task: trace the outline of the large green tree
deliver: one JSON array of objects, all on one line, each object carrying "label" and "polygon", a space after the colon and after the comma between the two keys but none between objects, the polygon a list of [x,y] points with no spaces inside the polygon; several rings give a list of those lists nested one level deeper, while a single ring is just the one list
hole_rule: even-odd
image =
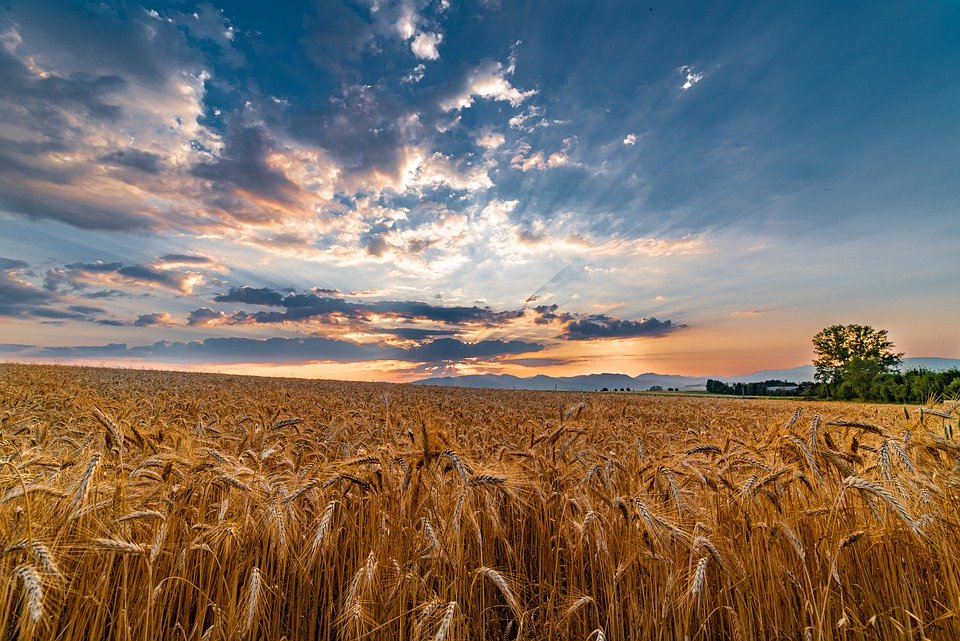
[{"label": "large green tree", "polygon": [[816,380],[825,385],[828,395],[867,397],[872,383],[878,375],[897,369],[904,353],[894,352],[894,344],[888,339],[887,331],[864,325],[849,324],[845,325],[833,325],[818,332],[813,339],[815,355]]}]

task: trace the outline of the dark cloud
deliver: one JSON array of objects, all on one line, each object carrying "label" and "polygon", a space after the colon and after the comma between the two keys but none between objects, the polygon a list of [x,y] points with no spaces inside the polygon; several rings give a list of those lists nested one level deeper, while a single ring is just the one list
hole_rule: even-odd
[{"label": "dark cloud", "polygon": [[624,338],[650,336],[660,336],[687,327],[682,324],[675,324],[670,320],[659,320],[653,317],[633,321],[601,314],[585,315],[560,311],[557,304],[536,306],[532,308],[535,323],[542,325],[558,323],[562,326],[562,332],[558,338],[569,340],[587,340],[607,338]]},{"label": "dark cloud", "polygon": [[[98,261],[91,263],[72,263],[56,269],[48,270],[44,279],[44,286],[48,291],[57,292],[64,288],[77,292],[87,289],[92,281],[96,282],[105,281],[118,284],[156,286],[164,287],[185,294],[191,294],[194,286],[203,280],[198,273],[175,268],[161,269],[149,264],[126,265],[120,262],[111,262],[107,263]],[[114,289],[106,289],[85,296],[91,298],[105,298],[122,293]],[[198,258],[189,256],[190,261],[169,261],[172,263],[197,262],[200,268],[208,266],[200,263]],[[210,263],[210,259],[201,259],[206,263]]]},{"label": "dark cloud", "polygon": [[573,321],[576,317],[572,314],[558,311],[558,305],[553,304],[551,305],[540,305],[533,308],[536,315],[534,322],[537,324],[549,324],[555,321],[565,322],[564,323]]},{"label": "dark cloud", "polygon": [[138,327],[151,326],[166,326],[172,324],[172,319],[169,313],[165,312],[156,312],[152,313],[140,315],[134,322],[134,325]]},{"label": "dark cloud", "polygon": [[303,363],[324,361],[347,362],[382,360],[422,361],[426,359],[437,362],[467,359],[491,359],[502,355],[534,352],[544,349],[540,344],[518,341],[487,340],[476,343],[466,343],[452,339],[440,339],[424,346],[409,349],[385,347],[320,337],[254,339],[237,337],[220,337],[191,342],[177,342],[161,341],[151,345],[132,347],[119,343],[97,346],[45,347],[35,353],[41,357],[78,358],[152,359],[177,362],[248,363]]},{"label": "dark cloud", "polygon": [[85,70],[99,69],[146,84],[160,85],[172,82],[177,78],[171,78],[171,64],[197,59],[197,54],[187,47],[184,35],[177,25],[152,17],[143,9],[132,7],[116,10],[110,9],[106,3],[77,3],[66,0],[52,0],[44,2],[16,2],[15,20],[25,42],[43,51],[57,52],[69,66]]},{"label": "dark cloud", "polygon": [[[220,199],[219,205],[226,213],[242,219],[259,219],[281,218],[281,212],[269,212],[248,202],[248,196],[280,206],[293,204],[303,196],[301,189],[280,170],[273,167],[267,162],[267,157],[273,150],[273,144],[266,130],[260,127],[232,125],[228,130],[223,151],[213,161],[195,164],[191,171],[194,176],[207,180],[214,199]],[[239,206],[239,211],[232,210]]]},{"label": "dark cloud", "polygon": [[45,218],[69,224],[82,229],[120,231],[135,231],[155,227],[154,223],[146,214],[126,206],[116,206],[106,203],[89,204],[75,197],[57,195],[44,188],[43,182],[51,182],[44,179],[44,169],[31,167],[28,175],[23,176],[26,180],[16,180],[8,173],[3,171],[4,163],[2,152],[0,150],[0,208],[9,211],[32,218]]},{"label": "dark cloud", "polygon": [[[15,139],[0,138],[0,208],[26,217],[52,219],[85,229],[124,231],[151,229],[170,223],[174,211],[159,211],[166,199],[150,192],[161,185],[148,179],[165,168],[155,147],[152,152],[115,142],[136,137],[143,145],[170,137],[183,122],[150,120],[157,115],[144,102],[163,110],[166,105],[188,101],[182,90],[185,73],[195,77],[203,67],[202,52],[191,48],[177,25],[151,17],[147,11],[133,6],[108,8],[105,4],[50,1],[19,2],[0,28],[4,33],[4,46],[0,48],[0,107],[6,131],[17,131]],[[126,170],[120,180],[139,188],[125,192],[122,187],[100,191],[105,165]]]},{"label": "dark cloud", "polygon": [[45,292],[18,278],[13,268],[0,271],[0,316],[27,316],[43,308],[40,306],[53,300],[49,293]]},{"label": "dark cloud", "polygon": [[372,45],[374,34],[374,19],[369,10],[359,3],[334,0],[317,4],[316,10],[307,14],[305,20],[305,32],[302,38],[302,42],[309,57],[317,67],[336,76],[350,73],[364,51]]},{"label": "dark cloud", "polygon": [[29,264],[21,260],[0,257],[0,270],[19,270],[28,268]]},{"label": "dark cloud", "polygon": [[69,320],[77,320],[97,323],[97,315],[104,313],[103,309],[98,307],[74,304],[61,308],[65,301],[64,297],[55,291],[38,288],[28,281],[21,279],[18,272],[27,266],[26,262],[7,259],[2,259],[8,261],[6,269],[0,268],[0,317],[43,319],[58,321]]},{"label": "dark cloud", "polygon": [[488,307],[470,306],[442,306],[416,301],[351,302],[339,297],[321,294],[324,290],[315,290],[311,292],[286,294],[267,288],[240,287],[215,297],[214,302],[232,302],[271,307],[283,307],[284,311],[235,312],[228,317],[227,322],[233,324],[256,323],[275,323],[313,319],[321,319],[333,316],[343,317],[359,322],[366,322],[374,315],[404,320],[414,320],[452,324],[476,324],[488,326],[498,326],[523,315],[523,311],[495,311]]},{"label": "dark cloud", "polygon": [[85,292],[83,296],[88,299],[98,299],[111,298],[125,295],[122,291],[114,289],[106,289],[92,292]]},{"label": "dark cloud", "polygon": [[592,315],[579,320],[573,321],[564,326],[561,338],[569,340],[584,340],[608,338],[653,337],[662,336],[681,329],[686,325],[675,324],[670,320],[661,321],[653,317],[634,321],[615,318],[604,315]]},{"label": "dark cloud", "polygon": [[206,256],[186,254],[167,254],[159,257],[157,260],[161,262],[170,263],[180,263],[202,265],[216,264],[214,260]]},{"label": "dark cloud", "polygon": [[220,294],[214,297],[214,302],[226,302],[241,303],[265,306],[281,306],[283,302],[284,298],[283,294],[275,290],[268,288],[255,288],[247,286],[236,288],[231,288],[227,294]]},{"label": "dark cloud", "polygon": [[473,359],[488,359],[504,355],[518,354],[541,351],[544,347],[538,344],[515,340],[508,341],[496,340],[485,340],[474,343],[467,343],[451,338],[441,338],[406,351],[407,358],[403,360],[424,361],[439,361]]},{"label": "dark cloud", "polygon": [[81,305],[71,305],[68,309],[77,313],[89,315],[105,313],[105,311],[103,308],[91,306]]},{"label": "dark cloud", "polygon": [[190,312],[187,319],[188,326],[199,326],[216,323],[222,321],[226,318],[226,314],[209,308],[204,307]]},{"label": "dark cloud", "polygon": [[135,149],[119,150],[104,155],[99,158],[100,161],[111,165],[135,169],[148,174],[159,174],[162,169],[162,158],[159,154]]},{"label": "dark cloud", "polygon": [[0,353],[9,354],[15,354],[29,350],[32,347],[29,345],[9,343],[0,343]]}]

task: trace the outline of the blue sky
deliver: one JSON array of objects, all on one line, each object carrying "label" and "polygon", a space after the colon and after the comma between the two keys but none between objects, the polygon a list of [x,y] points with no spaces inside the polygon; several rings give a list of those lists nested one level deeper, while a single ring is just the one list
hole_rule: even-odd
[{"label": "blue sky", "polygon": [[720,374],[801,364],[810,358],[810,337],[825,324],[855,322],[884,327],[910,356],[960,356],[956,319],[960,229],[960,8],[954,3],[659,4],[562,2],[70,3],[9,1],[0,11],[0,318],[4,358],[401,380],[451,372],[572,373],[604,371]]}]

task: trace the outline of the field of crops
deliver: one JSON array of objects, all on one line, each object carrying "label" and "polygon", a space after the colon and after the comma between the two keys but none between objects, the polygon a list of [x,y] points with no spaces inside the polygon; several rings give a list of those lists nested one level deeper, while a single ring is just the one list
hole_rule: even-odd
[{"label": "field of crops", "polygon": [[957,420],[897,406],[729,399],[474,390],[0,364],[0,635],[6,639],[318,639],[337,640],[596,639],[960,639],[960,538],[960,444],[948,430]]}]

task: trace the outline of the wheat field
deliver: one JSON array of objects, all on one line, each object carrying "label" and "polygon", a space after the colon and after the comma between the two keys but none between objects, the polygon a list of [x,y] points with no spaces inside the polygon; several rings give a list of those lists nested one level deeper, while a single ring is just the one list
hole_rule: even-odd
[{"label": "wheat field", "polygon": [[4,639],[199,639],[452,640],[939,639],[960,639],[959,447],[947,426],[957,424],[949,407],[922,413],[898,406],[611,394],[493,391],[46,366],[1,365],[0,384],[0,628]]}]

